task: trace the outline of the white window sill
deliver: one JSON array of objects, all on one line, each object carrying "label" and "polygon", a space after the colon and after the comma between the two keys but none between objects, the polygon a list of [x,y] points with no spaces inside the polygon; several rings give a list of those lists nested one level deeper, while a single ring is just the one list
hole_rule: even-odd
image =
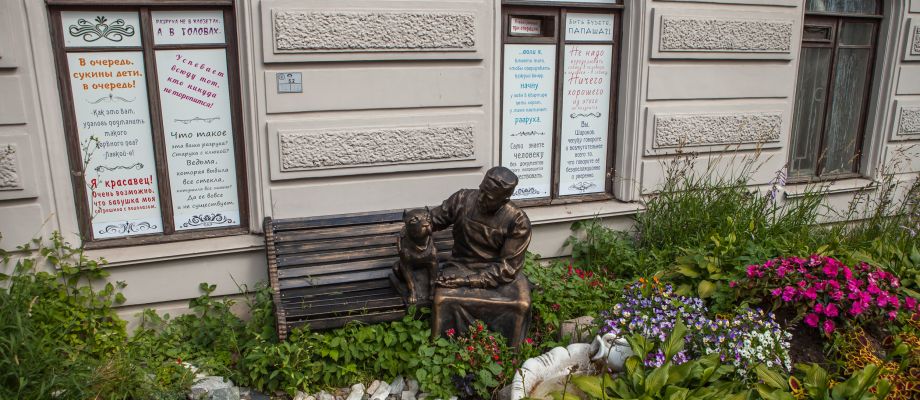
[{"label": "white window sill", "polygon": [[819,191],[825,194],[856,192],[871,188],[874,182],[872,180],[863,178],[851,178],[831,181],[807,183],[788,184],[784,189],[786,199],[792,199],[804,197],[809,192]]},{"label": "white window sill", "polygon": [[605,201],[599,201],[567,204],[561,205],[552,205],[523,208],[533,225],[540,225],[575,221],[593,217],[604,218],[632,215],[644,209],[643,205],[637,202],[633,203],[627,203],[615,200],[609,200]]},{"label": "white window sill", "polygon": [[230,236],[177,242],[102,249],[87,250],[85,256],[92,258],[103,258],[108,262],[105,267],[116,267],[156,262],[200,257],[221,254],[239,253],[264,249],[264,240],[262,236],[245,234]]}]

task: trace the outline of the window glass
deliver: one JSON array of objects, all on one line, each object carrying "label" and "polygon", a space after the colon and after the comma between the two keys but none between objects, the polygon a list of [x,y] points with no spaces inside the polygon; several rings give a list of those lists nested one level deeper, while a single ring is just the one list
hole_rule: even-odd
[{"label": "window glass", "polygon": [[139,14],[135,12],[101,11],[62,11],[61,15],[62,27],[65,47],[141,47],[141,34],[139,26]]},{"label": "window glass", "polygon": [[799,63],[798,84],[796,92],[796,106],[793,125],[792,156],[790,170],[794,175],[805,176],[815,175],[817,171],[817,157],[816,152],[822,132],[827,98],[827,89],[830,66],[833,49],[825,47],[819,48],[813,48],[803,47]]},{"label": "window glass", "polygon": [[239,225],[240,217],[237,190],[233,131],[225,49],[197,49],[193,50],[156,50],[156,57],[165,141],[168,154],[168,169],[172,196],[175,230],[182,230]]},{"label": "window glass", "polygon": [[854,167],[858,139],[864,107],[870,55],[870,49],[839,48],[838,52],[835,75],[832,87],[833,97],[829,114],[826,136],[825,164],[824,173],[829,174],[852,172]]},{"label": "window glass", "polygon": [[806,11],[815,12],[842,13],[876,14],[878,11],[878,4],[877,0],[806,0]]},{"label": "window glass", "polygon": [[504,68],[502,134],[502,154],[503,164],[518,175],[519,181],[513,198],[522,199],[546,197],[550,195],[552,172],[553,139],[555,92],[554,86],[555,78],[556,45],[534,44],[507,44],[504,48]]}]

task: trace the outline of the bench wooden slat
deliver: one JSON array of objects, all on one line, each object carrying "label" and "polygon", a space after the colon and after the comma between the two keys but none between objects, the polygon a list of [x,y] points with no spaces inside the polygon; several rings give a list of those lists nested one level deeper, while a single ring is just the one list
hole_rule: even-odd
[{"label": "bench wooden slat", "polygon": [[391,269],[388,267],[386,268],[364,271],[357,273],[341,273],[314,277],[292,278],[279,281],[280,286],[282,290],[286,289],[303,287],[324,285],[349,282],[364,281],[376,279],[387,279]]},{"label": "bench wooden slat", "polygon": [[337,240],[307,241],[291,242],[277,245],[276,249],[279,255],[292,254],[303,254],[317,252],[329,251],[345,249],[371,247],[392,246],[398,238],[398,233],[390,235],[382,235],[366,237],[359,237],[345,238]]},{"label": "bench wooden slat", "polygon": [[340,295],[353,293],[382,288],[389,288],[395,292],[389,281],[379,280],[372,280],[374,281],[352,282],[341,284],[321,286],[317,287],[313,286],[291,289],[281,293],[281,299],[285,299],[309,296]]},{"label": "bench wooden slat", "polygon": [[[321,266],[296,266],[279,268],[278,273],[279,279],[283,279],[307,276],[319,276],[350,271],[355,272],[379,268],[390,267],[399,259],[394,253],[392,256],[385,258],[379,258],[333,264],[325,264]],[[449,250],[437,253],[440,260],[446,260],[450,254]]]},{"label": "bench wooden slat", "polygon": [[318,330],[334,328],[343,326],[349,322],[353,321],[357,321],[365,323],[377,323],[394,321],[402,319],[406,314],[404,309],[399,311],[394,311],[361,315],[337,317],[311,320],[295,320],[288,323],[293,327],[308,325],[313,330]]},{"label": "bench wooden slat", "polygon": [[384,311],[402,308],[404,306],[402,298],[397,296],[388,298],[376,299],[351,300],[339,304],[327,305],[308,305],[305,307],[300,307],[288,313],[288,318],[296,319],[301,317],[332,316],[352,313],[357,311],[363,313]]},{"label": "bench wooden slat", "polygon": [[391,287],[386,288],[364,290],[341,293],[331,293],[320,295],[310,295],[294,297],[289,297],[282,300],[282,304],[289,305],[293,305],[308,304],[314,306],[320,305],[339,304],[343,299],[352,300],[366,299],[364,300],[393,297],[396,292]]},{"label": "bench wooden slat", "polygon": [[338,227],[343,226],[367,224],[373,224],[387,222],[402,222],[403,210],[397,211],[360,213],[351,214],[313,217],[281,220],[274,224],[274,228],[276,232],[285,231],[329,227],[334,226]]},{"label": "bench wooden slat", "polygon": [[398,234],[404,224],[401,221],[387,224],[366,225],[343,227],[337,227],[306,230],[298,230],[282,232],[277,232],[275,235],[277,242],[284,243],[298,241],[327,240],[333,240],[351,236],[368,236],[384,234]]}]

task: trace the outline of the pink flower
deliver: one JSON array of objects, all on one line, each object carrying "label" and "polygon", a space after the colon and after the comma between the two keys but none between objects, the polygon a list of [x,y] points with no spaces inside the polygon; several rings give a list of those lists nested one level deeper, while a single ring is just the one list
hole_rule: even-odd
[{"label": "pink flower", "polygon": [[852,279],[852,272],[850,268],[846,266],[843,266],[842,271],[843,269],[843,274],[846,280],[848,280],[848,281]]},{"label": "pink flower", "polygon": [[829,335],[830,334],[835,330],[835,325],[833,321],[831,320],[825,320],[822,326],[824,332]]},{"label": "pink flower", "polygon": [[843,292],[839,290],[832,290],[829,294],[829,295],[832,299],[836,301],[840,301],[843,297]]},{"label": "pink flower", "polygon": [[823,314],[824,312],[824,308],[823,304],[819,303],[816,303],[813,308],[814,312],[818,314]]},{"label": "pink flower", "polygon": [[888,314],[890,320],[892,320],[896,319],[897,315],[897,311],[892,310],[887,313],[887,316]]},{"label": "pink flower", "polygon": [[813,287],[809,287],[804,293],[804,297],[810,300],[815,300],[817,296],[817,290]]},{"label": "pink flower", "polygon": [[892,276],[891,277],[889,282],[893,288],[897,288],[900,286],[900,282],[899,281],[896,277]]},{"label": "pink flower", "polygon": [[831,303],[826,306],[823,313],[829,317],[836,317],[838,314],[838,310],[834,303]]},{"label": "pink flower", "polygon": [[782,300],[785,302],[791,302],[795,294],[795,290],[794,288],[790,286],[786,286],[783,291],[782,296]]},{"label": "pink flower", "polygon": [[829,262],[823,267],[822,272],[827,276],[833,278],[837,276],[839,267],[834,263]]},{"label": "pink flower", "polygon": [[889,302],[887,295],[883,294],[879,294],[878,298],[877,299],[877,305],[880,307],[885,307]]},{"label": "pink flower", "polygon": [[783,292],[783,289],[781,288],[778,288],[771,290],[771,294],[775,297],[779,297]]},{"label": "pink flower", "polygon": [[905,298],[905,308],[910,309],[910,310],[914,309],[917,303],[915,299],[909,296]]},{"label": "pink flower", "polygon": [[818,325],[819,317],[817,314],[813,313],[809,313],[804,319],[804,321],[808,326],[813,327],[817,327]]},{"label": "pink flower", "polygon": [[729,287],[731,288],[735,288],[737,285],[738,284],[734,281],[730,281],[729,283]]},{"label": "pink flower", "polygon": [[854,302],[851,307],[849,311],[850,314],[854,316],[858,316],[860,314],[864,311],[865,307],[864,303],[860,302]]}]

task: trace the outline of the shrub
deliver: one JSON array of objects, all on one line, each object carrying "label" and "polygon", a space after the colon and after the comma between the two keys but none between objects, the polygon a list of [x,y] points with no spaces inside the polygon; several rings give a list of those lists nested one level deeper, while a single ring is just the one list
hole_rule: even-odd
[{"label": "shrub", "polygon": [[901,308],[916,310],[918,305],[915,299],[898,296],[899,278],[881,269],[862,263],[852,268],[831,257],[813,255],[806,259],[795,257],[772,259],[760,265],[755,264],[747,267],[746,277],[740,285],[741,289],[772,300],[774,308],[785,307],[796,309],[797,318],[803,318],[806,325],[819,329],[827,335],[831,334],[839,324],[855,318],[876,320],[884,316],[893,321]]}]

